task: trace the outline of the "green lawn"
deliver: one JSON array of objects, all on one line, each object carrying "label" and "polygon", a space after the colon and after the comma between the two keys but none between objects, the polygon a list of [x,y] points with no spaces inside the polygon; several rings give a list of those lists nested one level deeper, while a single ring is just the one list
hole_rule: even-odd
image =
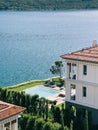
[{"label": "green lawn", "polygon": [[[37,85],[42,85],[49,81],[51,79],[47,79],[45,80],[34,80],[23,83],[19,84],[13,86],[7,87],[7,90],[14,91],[21,91],[27,88],[33,87]],[[53,82],[58,86],[62,85],[61,84],[61,83],[58,77],[54,78],[53,77]]]},{"label": "green lawn", "polygon": [[27,88],[33,87],[37,85],[41,85],[45,83],[47,81],[45,80],[33,80],[35,81],[31,81],[23,83],[13,86],[8,87],[7,89],[13,91],[21,91]]}]

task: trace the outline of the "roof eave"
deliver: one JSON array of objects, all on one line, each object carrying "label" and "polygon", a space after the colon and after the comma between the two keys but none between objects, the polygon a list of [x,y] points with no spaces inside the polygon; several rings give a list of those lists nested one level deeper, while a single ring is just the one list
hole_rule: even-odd
[{"label": "roof eave", "polygon": [[96,61],[85,60],[72,58],[62,57],[64,59],[72,60],[85,62],[94,63],[98,64],[98,62]]}]

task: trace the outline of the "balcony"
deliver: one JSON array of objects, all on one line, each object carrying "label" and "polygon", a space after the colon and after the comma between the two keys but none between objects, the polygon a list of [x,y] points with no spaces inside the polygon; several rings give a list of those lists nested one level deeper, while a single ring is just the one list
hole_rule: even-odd
[{"label": "balcony", "polygon": [[70,99],[72,100],[76,100],[76,86],[73,84],[71,84],[70,89]]},{"label": "balcony", "polygon": [[68,78],[71,79],[75,79],[76,81],[76,74],[72,73],[71,72]]},{"label": "balcony", "polygon": [[77,65],[76,64],[68,63],[67,64],[67,75],[68,79],[72,79],[76,80],[77,78]]}]

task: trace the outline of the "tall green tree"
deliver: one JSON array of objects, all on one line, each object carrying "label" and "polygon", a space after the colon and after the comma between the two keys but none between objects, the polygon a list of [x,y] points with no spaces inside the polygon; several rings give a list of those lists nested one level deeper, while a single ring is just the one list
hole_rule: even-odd
[{"label": "tall green tree", "polygon": [[74,120],[74,126],[75,130],[83,130],[84,129],[83,126],[84,128],[83,119],[83,115],[82,110],[83,109],[80,108],[76,109],[76,116]]},{"label": "tall green tree", "polygon": [[25,101],[26,97],[25,96],[25,92],[23,90],[21,93],[21,98],[20,105],[24,107],[25,107]]},{"label": "tall green tree", "polygon": [[7,99],[7,90],[5,89],[1,89],[1,90],[0,94],[1,92],[0,96],[1,94],[0,100],[5,101],[6,103]]},{"label": "tall green tree", "polygon": [[20,130],[26,130],[27,120],[28,122],[29,116],[27,115],[22,115],[20,119],[19,120],[19,126]]},{"label": "tall green tree", "polygon": [[31,97],[31,102],[30,107],[32,108],[32,112],[35,116],[38,112],[38,108],[39,100],[39,96],[36,94]]},{"label": "tall green tree", "polygon": [[44,127],[45,121],[44,122],[43,118],[38,118],[37,120],[36,118],[35,126],[35,130],[40,130],[38,129],[43,130],[43,125]]},{"label": "tall green tree", "polygon": [[36,117],[30,116],[30,117],[27,122],[26,129],[27,130],[35,130],[35,125]]},{"label": "tall green tree", "polygon": [[[52,130],[61,130],[62,127],[61,126],[59,123],[53,123]],[[63,129],[62,128],[62,130],[63,130]]]},{"label": "tall green tree", "polygon": [[88,117],[88,111],[86,109],[85,113],[85,117],[84,124],[84,130],[89,130]]},{"label": "tall green tree", "polygon": [[63,65],[62,61],[55,61],[54,65],[51,66],[50,71],[53,75],[59,75],[61,79],[62,73],[62,69]]},{"label": "tall green tree", "polygon": [[12,95],[11,97],[12,93],[11,91],[7,91],[7,101],[8,103],[12,103]]},{"label": "tall green tree", "polygon": [[61,115],[61,111],[59,107],[55,107],[53,113],[54,122],[60,123],[61,125],[62,116]]},{"label": "tall green tree", "polygon": [[48,121],[48,122],[45,123],[43,129],[44,130],[54,130],[52,128],[53,124],[52,123]]},{"label": "tall green tree", "polygon": [[73,120],[71,120],[70,125],[70,130],[73,130]]},{"label": "tall green tree", "polygon": [[61,117],[61,126],[62,124],[61,128],[62,126],[62,130],[64,130],[64,104],[62,104]]},{"label": "tall green tree", "polygon": [[26,111],[29,112],[30,105],[31,101],[31,96],[28,94],[26,94],[25,97],[25,103]]},{"label": "tall green tree", "polygon": [[46,100],[45,112],[46,116],[46,122],[48,119],[49,112],[49,108],[48,103],[49,105],[48,100]]}]

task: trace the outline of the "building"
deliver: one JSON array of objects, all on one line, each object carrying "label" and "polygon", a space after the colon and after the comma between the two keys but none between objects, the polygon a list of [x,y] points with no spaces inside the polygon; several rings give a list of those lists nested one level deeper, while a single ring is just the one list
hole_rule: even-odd
[{"label": "building", "polygon": [[25,109],[25,108],[11,104],[3,102],[4,101],[0,101],[0,130],[18,130],[18,118],[20,117],[21,111],[22,113]]},{"label": "building", "polygon": [[98,124],[98,46],[94,40],[92,47],[86,48],[83,49],[78,51],[63,55],[61,57],[65,60],[66,64],[66,100],[65,98],[67,106],[76,106],[76,108],[81,108],[85,111],[86,109],[90,110],[92,114],[92,118],[93,124]]}]

